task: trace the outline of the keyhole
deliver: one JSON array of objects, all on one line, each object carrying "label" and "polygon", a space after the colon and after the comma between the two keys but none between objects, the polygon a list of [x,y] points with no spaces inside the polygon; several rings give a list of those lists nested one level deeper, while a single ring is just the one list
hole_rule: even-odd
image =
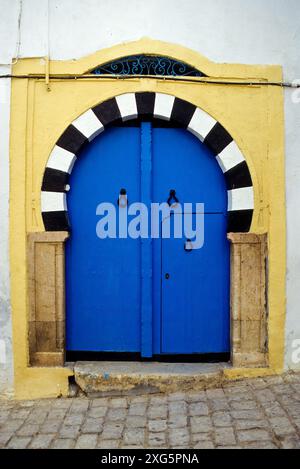
[{"label": "keyhole", "polygon": [[167,281],[170,277],[169,273],[166,273],[165,275],[165,279],[167,279]]}]

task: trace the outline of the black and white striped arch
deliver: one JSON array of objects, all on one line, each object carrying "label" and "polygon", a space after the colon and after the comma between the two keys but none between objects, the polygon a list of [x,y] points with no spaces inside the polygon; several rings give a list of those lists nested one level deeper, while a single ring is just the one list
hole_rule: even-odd
[{"label": "black and white striped arch", "polygon": [[41,205],[42,215],[46,231],[53,231],[70,230],[66,200],[66,187],[69,176],[83,146],[94,138],[110,124],[115,122],[138,118],[158,118],[176,122],[191,132],[210,148],[222,170],[226,181],[228,193],[228,232],[247,232],[250,228],[254,206],[253,186],[250,173],[245,159],[234,140],[224,127],[211,116],[196,106],[171,95],[151,92],[122,94],[106,101],[88,110],[71,123],[58,140],[49,157],[43,179],[41,197]]}]

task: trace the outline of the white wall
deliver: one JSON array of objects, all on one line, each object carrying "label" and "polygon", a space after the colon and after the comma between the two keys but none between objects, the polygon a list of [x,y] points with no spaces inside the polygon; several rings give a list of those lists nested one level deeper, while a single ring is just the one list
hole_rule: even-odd
[{"label": "white wall", "polygon": [[[62,60],[81,57],[95,51],[121,42],[133,40],[144,36],[176,43],[189,47],[217,62],[232,62],[254,64],[283,64],[285,81],[291,81],[300,77],[300,59],[299,55],[300,35],[300,0],[97,0],[49,0],[49,11],[48,0],[23,0],[20,35],[20,57],[45,56],[49,51],[52,59]],[[300,221],[298,203],[300,199],[300,105],[292,102],[292,90],[285,90],[286,139],[286,166],[288,222],[288,266],[287,291],[286,366],[300,366],[292,363],[292,340],[300,338],[300,316],[298,312],[300,301],[300,253],[298,239],[300,228]],[[16,0],[0,0],[0,63],[10,63],[16,51],[17,33],[17,22],[20,2]],[[7,122],[1,129],[1,137],[7,139]],[[8,159],[8,151],[5,145],[1,150],[2,158]],[[4,105],[7,120],[9,102]]]}]

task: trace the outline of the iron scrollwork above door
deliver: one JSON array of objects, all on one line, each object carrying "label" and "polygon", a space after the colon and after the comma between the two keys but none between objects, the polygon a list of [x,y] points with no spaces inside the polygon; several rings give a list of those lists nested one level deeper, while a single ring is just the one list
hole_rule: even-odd
[{"label": "iron scrollwork above door", "polygon": [[147,75],[170,76],[180,76],[201,77],[206,75],[200,71],[183,62],[164,56],[158,56],[141,54],[143,55],[138,55],[122,57],[114,61],[108,62],[93,69],[90,73],[97,75],[120,75],[124,76],[137,75]]}]

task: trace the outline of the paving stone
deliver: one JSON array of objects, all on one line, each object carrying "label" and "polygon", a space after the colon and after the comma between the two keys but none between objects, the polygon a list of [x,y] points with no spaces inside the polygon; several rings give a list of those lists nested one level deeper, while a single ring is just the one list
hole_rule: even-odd
[{"label": "paving stone", "polygon": [[113,409],[109,409],[107,414],[106,419],[109,421],[120,421],[124,420],[127,414],[127,410],[123,408],[111,408]]},{"label": "paving stone", "polygon": [[124,432],[123,441],[125,445],[142,445],[144,444],[145,436],[145,431],[142,429],[126,429]]},{"label": "paving stone", "polygon": [[206,390],[206,395],[208,399],[213,400],[217,399],[221,399],[225,398],[225,393],[223,389],[221,388],[217,389],[210,389]]},{"label": "paving stone", "polygon": [[40,429],[40,425],[38,424],[25,423],[25,424],[21,426],[21,428],[15,433],[19,436],[33,436],[38,433],[39,429]]},{"label": "paving stone", "polygon": [[167,421],[165,420],[149,420],[148,422],[148,426],[149,432],[162,432],[166,430],[167,430]]},{"label": "paving stone", "polygon": [[201,391],[193,391],[188,393],[186,397],[187,401],[191,403],[204,402],[202,401],[206,402],[207,400],[206,393],[207,392],[199,390]]},{"label": "paving stone", "polygon": [[113,422],[115,423],[104,423],[103,430],[101,435],[103,439],[114,439],[121,438],[121,437],[124,427],[123,423]]},{"label": "paving stone", "polygon": [[222,446],[234,445],[236,442],[236,440],[233,429],[229,427],[225,428],[219,428],[215,429],[214,435],[215,437],[215,441],[217,445],[224,445]]},{"label": "paving stone", "polygon": [[258,404],[256,401],[252,400],[245,400],[239,401],[230,401],[230,408],[233,410],[251,410],[256,409],[258,408]]},{"label": "paving stone", "polygon": [[46,420],[40,427],[40,433],[48,434],[53,433],[55,433],[54,434],[58,432],[62,424],[62,421],[60,420]]},{"label": "paving stone", "polygon": [[73,413],[71,414],[83,413],[87,411],[89,406],[89,401],[84,399],[77,399],[79,400],[74,399],[71,406],[70,411]]},{"label": "paving stone", "polygon": [[279,403],[275,401],[276,402],[271,402],[263,403],[262,405],[264,409],[264,411],[268,417],[285,417],[286,415],[286,413]]},{"label": "paving stone", "polygon": [[114,398],[109,402],[109,406],[112,408],[127,408],[127,399],[125,398]]},{"label": "paving stone", "polygon": [[262,378],[255,378],[257,379],[252,379],[248,381],[249,386],[256,390],[257,389],[264,389],[268,387],[268,385],[266,381]]},{"label": "paving stone", "polygon": [[293,394],[294,391],[293,390],[292,386],[291,386],[288,384],[276,384],[278,385],[273,385],[271,388],[274,393],[278,395],[286,394],[285,395]]},{"label": "paving stone", "polygon": [[13,435],[13,432],[5,433],[1,432],[0,435],[0,448],[4,448],[9,441]]},{"label": "paving stone", "polygon": [[48,414],[48,410],[36,408],[34,408],[32,412],[30,414],[27,419],[27,423],[42,424],[45,420]]},{"label": "paving stone", "polygon": [[209,405],[212,411],[222,411],[229,410],[229,404],[227,400],[225,399],[218,399],[214,400],[209,401]]},{"label": "paving stone", "polygon": [[55,409],[69,409],[72,403],[72,399],[68,398],[60,398],[56,400],[55,405]]},{"label": "paving stone", "polygon": [[170,402],[184,400],[186,399],[186,394],[181,392],[177,392],[175,393],[170,393],[168,396],[168,401]]},{"label": "paving stone", "polygon": [[259,429],[255,429],[251,430],[247,430],[239,431],[237,433],[238,440],[241,442],[249,442],[258,441],[258,442],[266,440],[270,440],[270,434],[267,430]]},{"label": "paving stone", "polygon": [[[146,427],[147,423],[147,419],[146,416],[127,416],[125,424],[126,427],[141,428],[142,428]],[[159,422],[159,420],[156,421]]]},{"label": "paving stone", "polygon": [[150,448],[156,448],[167,447],[167,442],[166,433],[164,432],[151,432],[151,430],[148,434],[148,444]]},{"label": "paving stone", "polygon": [[10,419],[26,419],[29,415],[31,411],[31,409],[24,408],[20,408],[15,410],[10,413]]},{"label": "paving stone", "polygon": [[236,420],[234,423],[235,428],[238,430],[248,430],[253,429],[268,428],[268,422],[265,420],[247,420],[241,419],[243,420]]},{"label": "paving stone", "polygon": [[278,448],[275,443],[270,440],[268,441],[264,441],[248,442],[244,444],[243,443],[243,448],[248,449],[278,449]]},{"label": "paving stone", "polygon": [[108,405],[109,399],[107,398],[94,398],[91,403],[91,408],[104,407],[106,408]]},{"label": "paving stone", "polygon": [[167,417],[167,406],[150,406],[148,409],[148,416],[150,419],[154,419],[157,418],[162,419]]},{"label": "paving stone", "polygon": [[173,429],[169,429],[169,441],[171,446],[177,445],[179,446],[183,445],[187,445],[189,442],[189,433],[187,429],[185,428],[177,428]]},{"label": "paving stone", "polygon": [[100,419],[88,418],[84,423],[81,428],[81,432],[84,433],[98,433],[102,431],[103,427],[103,419]]},{"label": "paving stone", "polygon": [[260,402],[274,402],[276,399],[275,394],[269,389],[264,389],[262,390],[258,390],[256,393],[256,399]]},{"label": "paving stone", "polygon": [[239,411],[231,411],[230,413],[233,419],[237,419],[256,420],[254,419],[260,420],[263,418],[263,414],[261,410],[241,410]]},{"label": "paving stone", "polygon": [[146,402],[140,402],[142,403],[131,404],[128,410],[128,414],[131,415],[133,415],[142,416],[146,414],[147,404]]},{"label": "paving stone", "polygon": [[107,407],[105,406],[98,406],[96,407],[91,407],[93,408],[89,409],[88,414],[87,412],[88,417],[95,418],[101,418],[105,416],[107,412]]},{"label": "paving stone", "polygon": [[227,427],[231,425],[232,424],[232,420],[230,414],[223,411],[221,412],[217,412],[212,415],[212,421],[214,426],[219,427]]},{"label": "paving stone", "polygon": [[299,436],[296,436],[292,437],[286,437],[281,440],[281,448],[284,449],[300,449],[300,438]]},{"label": "paving stone", "polygon": [[212,441],[199,441],[198,443],[194,445],[194,449],[214,449],[214,445]]},{"label": "paving stone", "polygon": [[23,419],[13,420],[10,419],[4,423],[0,425],[0,432],[14,432],[18,430],[22,425],[23,423]]},{"label": "paving stone", "polygon": [[32,439],[29,447],[32,449],[45,449],[49,448],[51,443],[53,439],[53,434],[41,434],[37,435]]},{"label": "paving stone", "polygon": [[75,425],[63,425],[60,429],[60,430],[59,434],[60,438],[77,438],[80,432],[80,425],[79,425],[73,424]]},{"label": "paving stone", "polygon": [[66,425],[78,425],[82,424],[82,423],[84,419],[84,414],[82,413],[76,414],[70,414],[65,418],[64,423]]},{"label": "paving stone", "polygon": [[[187,413],[187,403],[184,401],[175,401],[169,403],[168,408],[169,414],[174,415],[172,414],[178,415],[182,414],[186,415]],[[163,407],[162,405],[161,407]]]},{"label": "paving stone", "polygon": [[168,424],[169,428],[179,428],[186,427],[187,425],[187,417],[188,416],[179,414],[180,415],[172,415],[169,417]]},{"label": "paving stone", "polygon": [[115,449],[119,447],[119,440],[100,440],[97,445],[97,448],[102,449]]},{"label": "paving stone", "polygon": [[190,417],[191,429],[192,433],[196,433],[207,432],[211,431],[213,427],[212,424],[210,417],[200,416]]},{"label": "paving stone", "polygon": [[204,433],[192,434],[191,437],[192,444],[195,444],[201,441],[211,441],[212,437],[212,433],[211,432],[209,433]]},{"label": "paving stone", "polygon": [[79,436],[75,445],[75,449],[92,449],[96,448],[97,442],[97,434],[85,434]]},{"label": "paving stone", "polygon": [[52,443],[51,448],[56,449],[70,449],[74,448],[75,442],[75,440],[74,439],[62,438],[57,438],[59,439],[55,439]]},{"label": "paving stone", "polygon": [[276,436],[283,436],[292,434],[296,433],[296,431],[294,427],[290,422],[288,418],[284,417],[275,417],[269,419],[272,428]]},{"label": "paving stone", "polygon": [[194,416],[205,416],[209,415],[209,410],[208,405],[204,402],[194,402],[196,403],[191,403],[189,406],[189,415]]},{"label": "paving stone", "polygon": [[22,437],[14,436],[10,441],[7,446],[8,449],[26,449],[29,444],[31,440],[31,437]]},{"label": "paving stone", "polygon": [[155,405],[153,406],[158,405],[156,406],[166,405],[168,400],[167,396],[154,396],[150,397],[150,406]]}]

